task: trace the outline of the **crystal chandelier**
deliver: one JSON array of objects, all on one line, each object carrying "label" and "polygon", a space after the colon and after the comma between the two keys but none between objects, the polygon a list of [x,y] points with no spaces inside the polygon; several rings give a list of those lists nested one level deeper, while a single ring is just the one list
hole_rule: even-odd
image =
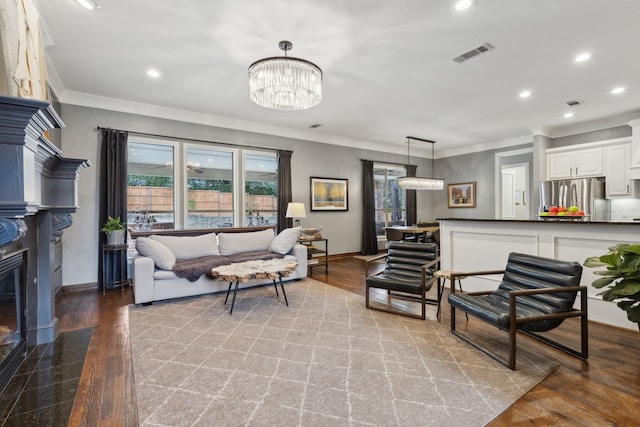
[{"label": "crystal chandelier", "polygon": [[287,57],[287,52],[292,49],[292,43],[288,41],[280,41],[279,48],[285,52],[285,56],[264,58],[253,63],[248,70],[249,76],[250,98],[253,102],[263,107],[280,110],[302,110],[311,108],[318,104],[322,98],[321,82],[322,78],[322,70],[311,62],[299,58]]},{"label": "crystal chandelier", "polygon": [[[406,190],[444,190],[444,180],[437,178],[415,177],[407,177],[398,177],[398,186]],[[434,149],[435,141],[427,140],[415,137],[407,136],[407,142],[408,150],[407,159],[407,164],[410,165],[410,140],[415,140],[430,143],[432,148],[432,173],[435,173],[434,154]]]}]

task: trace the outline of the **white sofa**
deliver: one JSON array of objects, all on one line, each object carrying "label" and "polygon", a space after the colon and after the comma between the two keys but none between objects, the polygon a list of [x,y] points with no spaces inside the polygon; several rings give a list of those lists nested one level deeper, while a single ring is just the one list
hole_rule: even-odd
[{"label": "white sofa", "polygon": [[[296,243],[300,228],[286,229],[276,237],[273,228],[255,231],[248,229],[236,229],[193,236],[158,235],[136,236],[136,253],[132,256],[134,300],[136,304],[147,304],[161,300],[191,296],[227,290],[229,284],[203,275],[194,281],[179,277],[171,270],[174,262],[203,256],[236,255],[242,257],[242,253],[267,250],[283,254],[286,259],[295,260],[298,264],[297,270],[282,280],[300,279],[307,276],[307,248],[303,245]],[[255,279],[245,283],[241,283],[240,287],[252,286],[273,283],[270,279]]]}]

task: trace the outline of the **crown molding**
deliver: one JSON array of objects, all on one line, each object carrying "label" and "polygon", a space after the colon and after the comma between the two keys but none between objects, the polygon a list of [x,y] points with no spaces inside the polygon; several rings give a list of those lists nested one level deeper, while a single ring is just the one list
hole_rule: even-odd
[{"label": "crown molding", "polygon": [[606,129],[626,125],[632,120],[640,118],[640,110],[631,113],[588,121],[567,125],[550,128],[547,136],[551,138],[556,138]]},{"label": "crown molding", "polygon": [[471,146],[450,149],[441,151],[435,158],[444,158],[476,153],[493,150],[507,148],[527,144],[533,144],[533,135],[531,134],[521,136],[488,142]]},{"label": "crown molding", "polygon": [[223,128],[309,141],[346,147],[377,151],[395,154],[405,154],[404,146],[341,137],[307,131],[295,130],[282,127],[212,115],[148,104],[140,103],[70,91],[57,91],[56,87],[60,86],[51,84],[61,103],[65,104],[152,117]]}]

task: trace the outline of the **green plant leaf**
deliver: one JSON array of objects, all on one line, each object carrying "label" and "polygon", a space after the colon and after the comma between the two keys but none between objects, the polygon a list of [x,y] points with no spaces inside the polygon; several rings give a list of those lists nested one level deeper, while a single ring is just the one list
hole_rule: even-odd
[{"label": "green plant leaf", "polygon": [[615,254],[606,254],[599,257],[599,260],[605,264],[613,267],[617,267],[618,263],[618,253],[613,253]]},{"label": "green plant leaf", "polygon": [[596,279],[593,283],[592,281],[592,286],[596,288],[597,289],[603,288],[603,287],[608,285],[615,280],[615,277],[603,277],[605,278]]},{"label": "green plant leaf", "polygon": [[599,270],[593,272],[595,275],[609,277],[621,277],[621,274],[618,272],[614,270]]},{"label": "green plant leaf", "polygon": [[600,261],[600,257],[589,257],[584,261],[583,266],[593,268],[597,267],[601,267],[609,264],[607,264]]},{"label": "green plant leaf", "polygon": [[611,302],[618,298],[617,297],[611,293],[612,292],[608,289],[598,294],[599,295],[601,295],[604,301],[607,301]]},{"label": "green plant leaf", "polygon": [[633,295],[640,292],[640,282],[631,280],[627,280],[625,279],[616,284],[615,286],[610,289],[611,293],[620,297],[625,297]]}]

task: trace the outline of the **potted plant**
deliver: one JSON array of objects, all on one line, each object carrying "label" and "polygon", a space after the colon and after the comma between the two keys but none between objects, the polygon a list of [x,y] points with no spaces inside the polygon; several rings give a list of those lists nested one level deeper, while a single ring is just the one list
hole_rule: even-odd
[{"label": "potted plant", "polygon": [[626,311],[628,320],[637,324],[640,332],[640,244],[631,244],[621,243],[609,248],[609,252],[598,257],[588,257],[584,263],[584,267],[606,267],[606,270],[593,271],[597,276],[604,276],[592,282],[592,286],[599,289],[607,287],[604,291],[599,293],[605,301],[616,301],[619,308]]},{"label": "potted plant", "polygon": [[102,232],[105,232],[107,236],[107,244],[112,245],[118,245],[124,243],[125,230],[125,224],[121,222],[120,217],[114,218],[109,216],[103,227],[99,230]]}]

